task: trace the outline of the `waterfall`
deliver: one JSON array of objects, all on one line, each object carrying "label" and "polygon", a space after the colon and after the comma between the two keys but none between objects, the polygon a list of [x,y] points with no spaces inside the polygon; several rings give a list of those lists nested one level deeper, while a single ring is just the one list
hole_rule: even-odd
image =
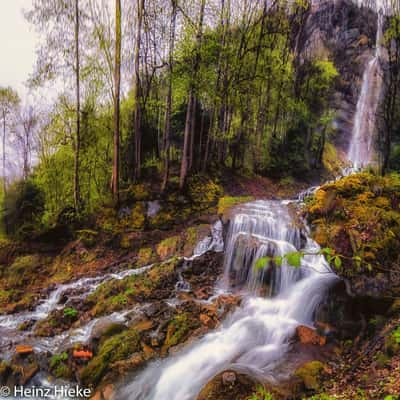
[{"label": "waterfall", "polygon": [[[222,325],[218,330],[208,334],[179,353],[163,361],[158,361],[150,365],[128,385],[120,389],[117,398],[133,400],[193,400],[207,381],[220,372],[229,368],[250,370],[259,376],[272,380],[282,377],[277,375],[278,365],[281,375],[285,355],[288,351],[297,326],[302,325],[312,326],[315,310],[324,298],[327,288],[337,279],[330,269],[323,256],[318,254],[319,247],[292,219],[287,202],[269,201],[258,201],[242,206],[238,211],[231,222],[225,253],[225,271],[221,285],[228,291],[240,290],[245,295],[241,305]],[[271,262],[261,271],[255,268],[258,259],[266,255],[283,255],[300,249],[306,254],[301,262],[301,268],[295,269],[284,262],[279,268]],[[260,289],[266,282],[273,286],[272,297],[263,295]],[[287,377],[291,371],[287,371],[283,374]]]},{"label": "waterfall", "polygon": [[378,17],[376,41],[376,49],[373,58],[369,61],[363,74],[361,92],[357,103],[351,140],[348,152],[348,158],[352,165],[354,170],[358,170],[364,168],[372,162],[373,150],[373,142],[376,123],[376,116],[382,84],[382,72],[380,66],[380,60],[382,51],[383,17],[382,8],[378,12]]}]

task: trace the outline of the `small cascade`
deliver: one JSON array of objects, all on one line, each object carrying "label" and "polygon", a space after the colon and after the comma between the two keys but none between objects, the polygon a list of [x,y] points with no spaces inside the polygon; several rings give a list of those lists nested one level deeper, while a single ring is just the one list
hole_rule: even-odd
[{"label": "small cascade", "polygon": [[377,3],[378,17],[376,43],[376,48],[374,56],[368,63],[363,75],[361,91],[356,108],[352,136],[347,156],[352,165],[352,172],[359,170],[369,165],[373,160],[373,141],[375,136],[376,122],[376,115],[380,97],[382,84],[382,73],[380,65],[380,61],[382,50],[383,20],[383,12]]},{"label": "small cascade", "polygon": [[[306,233],[294,223],[287,202],[269,201],[257,201],[245,205],[240,208],[231,222],[226,246],[224,275],[221,285],[228,291],[240,290],[244,297],[242,304],[218,329],[166,360],[154,362],[135,378],[132,383],[122,388],[118,394],[118,399],[141,400],[191,400],[195,398],[203,386],[214,376],[224,370],[231,368],[243,369],[270,380],[289,377],[291,371],[286,370],[282,364],[298,325],[312,325],[315,310],[323,300],[328,288],[337,279],[322,255],[318,255],[319,247]],[[306,254],[301,261],[301,267],[296,269],[284,263],[280,268],[271,262],[260,271],[255,268],[258,258],[265,256],[284,255],[301,249]],[[266,296],[261,289],[268,284],[272,285],[272,297]]]}]

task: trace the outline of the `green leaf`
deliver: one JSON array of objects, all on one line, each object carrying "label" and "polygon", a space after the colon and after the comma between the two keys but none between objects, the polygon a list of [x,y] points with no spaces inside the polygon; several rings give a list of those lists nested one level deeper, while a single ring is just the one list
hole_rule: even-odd
[{"label": "green leaf", "polygon": [[331,255],[332,253],[332,249],[327,247],[328,248],[325,248],[321,249],[320,253],[322,254]]},{"label": "green leaf", "polygon": [[338,269],[340,269],[342,265],[342,261],[340,257],[341,256],[335,256],[334,261],[335,267]]},{"label": "green leaf", "polygon": [[298,252],[294,252],[292,253],[287,253],[285,257],[289,265],[293,267],[298,268],[301,266],[302,253]]},{"label": "green leaf", "polygon": [[258,269],[262,269],[266,267],[267,265],[271,260],[271,258],[266,256],[265,257],[259,258],[255,263],[255,268]]},{"label": "green leaf", "polygon": [[281,256],[277,256],[275,257],[274,257],[273,261],[275,262],[276,266],[281,267],[283,262],[283,257]]}]

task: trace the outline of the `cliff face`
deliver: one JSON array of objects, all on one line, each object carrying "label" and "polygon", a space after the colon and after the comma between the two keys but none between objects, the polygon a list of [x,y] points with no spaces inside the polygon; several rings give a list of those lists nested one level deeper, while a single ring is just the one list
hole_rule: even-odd
[{"label": "cliff face", "polygon": [[335,142],[340,149],[346,151],[349,144],[357,102],[361,88],[362,77],[368,60],[372,57],[376,40],[377,16],[371,9],[357,7],[351,0],[338,0],[334,1],[322,1],[314,4],[309,14],[304,32],[298,48],[303,59],[328,59],[333,61],[340,75],[332,101],[332,106],[336,111],[335,125],[337,132]]}]

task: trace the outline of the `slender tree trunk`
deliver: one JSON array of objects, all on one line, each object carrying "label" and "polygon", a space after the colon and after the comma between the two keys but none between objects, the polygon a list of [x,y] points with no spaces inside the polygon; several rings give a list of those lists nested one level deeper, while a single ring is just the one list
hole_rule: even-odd
[{"label": "slender tree trunk", "polygon": [[79,19],[79,0],[75,0],[75,56],[76,100],[76,138],[75,149],[74,172],[74,201],[75,209],[78,211],[81,205],[80,190],[79,174],[80,166],[80,151],[81,143],[80,120],[80,64],[79,41],[79,30],[80,26]]},{"label": "slender tree trunk", "polygon": [[[3,112],[3,128],[2,149],[2,158],[3,180],[3,195],[5,199],[7,192],[7,188],[6,167],[6,148],[5,150],[6,144],[6,114],[4,110]],[[8,226],[8,222],[7,209],[6,212],[4,216],[4,221],[6,235],[9,231]]]},{"label": "slender tree trunk", "polygon": [[171,123],[172,101],[172,86],[173,64],[173,56],[175,41],[176,20],[177,6],[177,0],[171,0],[172,9],[171,14],[170,29],[169,52],[169,62],[168,91],[166,101],[165,123],[164,126],[164,141],[163,145],[164,159],[164,172],[162,186],[162,191],[164,192],[167,186],[169,177],[170,149],[170,137]]},{"label": "slender tree trunk", "polygon": [[204,15],[205,7],[206,0],[201,0],[200,13],[199,17],[199,21],[196,38],[196,52],[194,64],[193,69],[192,81],[190,85],[187,109],[185,125],[184,136],[183,154],[182,155],[180,177],[180,189],[184,189],[183,188],[185,184],[188,171],[189,162],[188,157],[189,159],[190,142],[191,126],[193,122],[193,117],[192,115],[195,98],[195,90],[194,83],[196,80],[201,60],[201,56],[200,52],[202,40],[203,30]]},{"label": "slender tree trunk", "polygon": [[190,136],[190,145],[189,160],[189,164],[188,166],[189,170],[192,170],[193,166],[194,151],[195,141],[195,135],[196,115],[196,110],[197,100],[195,97],[192,106],[191,114],[190,131],[191,131]]},{"label": "slender tree trunk", "polygon": [[114,157],[113,162],[112,185],[113,198],[116,205],[119,205],[119,158],[120,136],[120,82],[121,60],[121,0],[116,0],[116,43],[115,54],[114,77],[115,84],[114,103]]},{"label": "slender tree trunk", "polygon": [[135,74],[135,128],[135,163],[134,180],[136,181],[140,179],[141,173],[141,165],[142,161],[141,158],[142,154],[141,149],[142,136],[141,127],[141,92],[140,69],[140,58],[141,36],[143,16],[145,4],[145,0],[137,0],[137,17],[135,54],[134,58]]},{"label": "slender tree trunk", "polygon": [[182,158],[180,176],[180,190],[184,187],[188,170],[188,156],[189,140],[191,128],[191,113],[194,97],[192,88],[189,95],[189,99],[187,107],[185,126],[184,137],[183,151]]}]

